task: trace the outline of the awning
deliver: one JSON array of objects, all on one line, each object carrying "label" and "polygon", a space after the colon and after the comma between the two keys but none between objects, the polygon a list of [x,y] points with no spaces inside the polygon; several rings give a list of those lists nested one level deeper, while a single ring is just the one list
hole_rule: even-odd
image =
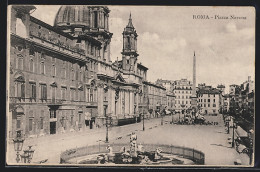
[{"label": "awning", "polygon": [[239,126],[238,125],[236,131],[239,137],[248,137],[248,133]]}]

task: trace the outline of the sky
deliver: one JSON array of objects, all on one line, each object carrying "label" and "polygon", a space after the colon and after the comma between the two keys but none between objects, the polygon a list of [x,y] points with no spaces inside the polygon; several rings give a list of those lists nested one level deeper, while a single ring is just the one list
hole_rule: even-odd
[{"label": "sky", "polygon": [[[109,30],[114,34],[111,41],[110,54],[111,60],[121,59],[122,43],[122,33],[128,22],[130,11],[132,18],[132,22],[138,34],[137,45],[137,50],[139,54],[138,59],[143,65],[149,68],[147,78],[149,81],[153,82],[159,79],[176,80],[185,78],[192,81],[192,66],[194,51],[196,55],[196,79],[197,83],[205,83],[216,87],[219,84],[223,84],[227,87],[231,84],[240,84],[247,80],[249,75],[254,80],[255,70],[255,10],[251,7],[196,7],[152,6],[108,6],[110,10],[109,21]],[[37,10],[32,13],[33,16],[51,25],[53,25],[56,14],[60,6],[36,5]],[[194,19],[194,15],[202,15],[210,19]],[[229,19],[216,19],[215,16],[227,16]],[[240,17],[246,17],[246,19],[230,19],[230,16]]]}]

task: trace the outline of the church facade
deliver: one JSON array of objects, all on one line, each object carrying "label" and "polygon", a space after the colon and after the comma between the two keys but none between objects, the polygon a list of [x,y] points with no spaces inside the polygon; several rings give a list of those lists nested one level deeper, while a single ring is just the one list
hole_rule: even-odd
[{"label": "church facade", "polygon": [[9,49],[8,96],[9,109],[8,116],[8,133],[9,137],[15,137],[17,130],[27,137],[36,137],[48,134],[55,134],[76,131],[82,131],[105,126],[106,118],[112,119],[115,125],[119,119],[137,118],[142,109],[148,109],[145,90],[144,92],[148,68],[138,62],[137,43],[137,34],[132,22],[131,14],[127,25],[123,31],[123,40],[122,59],[112,63],[110,56],[110,44],[113,34],[109,32],[109,14],[110,10],[104,6],[75,6],[61,6],[55,18],[54,26],[49,25],[31,16],[30,12],[36,9],[34,6],[12,6],[10,9],[10,35]]}]

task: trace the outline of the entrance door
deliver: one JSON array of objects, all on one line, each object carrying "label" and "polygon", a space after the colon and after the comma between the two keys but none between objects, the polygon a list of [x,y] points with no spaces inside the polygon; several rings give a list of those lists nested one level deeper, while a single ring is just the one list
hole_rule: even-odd
[{"label": "entrance door", "polygon": [[56,122],[50,122],[50,134],[56,134]]}]

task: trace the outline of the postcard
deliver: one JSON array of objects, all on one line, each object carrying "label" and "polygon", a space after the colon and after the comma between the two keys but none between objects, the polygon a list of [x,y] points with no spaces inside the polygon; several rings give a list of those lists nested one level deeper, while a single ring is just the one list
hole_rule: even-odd
[{"label": "postcard", "polygon": [[184,167],[188,166],[203,167],[217,166],[234,167],[254,167],[255,114],[255,7],[172,6],[60,5],[8,5],[7,80],[6,164],[11,165],[28,166],[32,165],[57,166],[91,166]]}]

